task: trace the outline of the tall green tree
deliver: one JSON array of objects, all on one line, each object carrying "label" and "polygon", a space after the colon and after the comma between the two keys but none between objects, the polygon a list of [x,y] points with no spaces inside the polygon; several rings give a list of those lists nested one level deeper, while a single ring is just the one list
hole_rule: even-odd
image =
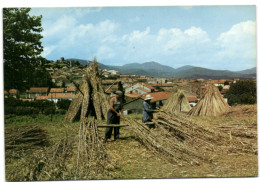
[{"label": "tall green tree", "polygon": [[225,95],[226,98],[228,98],[228,103],[229,105],[240,104],[254,104],[256,103],[257,95],[256,87],[256,83],[250,80],[242,80],[235,83],[231,83],[230,88]]},{"label": "tall green tree", "polygon": [[35,84],[34,78],[35,72],[37,67],[41,66],[41,64],[44,60],[40,55],[43,50],[43,47],[40,40],[44,37],[41,34],[43,29],[41,26],[41,22],[42,16],[30,16],[29,14],[30,8],[3,8],[3,28],[4,48],[3,46],[4,54],[4,85],[5,89],[16,88],[20,90],[24,90]]}]

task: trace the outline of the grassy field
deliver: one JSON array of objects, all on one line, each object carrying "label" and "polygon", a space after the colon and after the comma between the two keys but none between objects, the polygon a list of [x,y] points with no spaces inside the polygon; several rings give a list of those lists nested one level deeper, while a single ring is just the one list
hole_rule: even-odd
[{"label": "grassy field", "polygon": [[[115,141],[110,140],[105,144],[109,155],[113,164],[110,177],[104,179],[136,179],[159,178],[186,178],[209,177],[253,177],[258,175],[258,158],[257,151],[255,154],[249,153],[234,153],[216,154],[215,160],[211,163],[202,163],[199,165],[191,165],[173,164],[155,155],[144,147],[135,137],[130,127],[124,127],[120,129],[120,139]],[[80,122],[68,123],[63,122],[64,115],[54,115],[51,122],[51,116],[41,115],[35,116],[5,116],[5,130],[15,127],[30,126],[32,127],[36,125],[47,132],[47,138],[50,144],[50,146],[53,145],[63,138],[74,138],[78,135]],[[20,170],[27,167],[23,165],[25,161],[30,162],[30,156],[32,152],[36,152],[39,148],[27,151],[13,151],[12,155],[6,152],[6,180],[10,181],[17,180],[21,180],[21,174],[16,174]],[[256,112],[250,112],[252,113],[242,115],[232,114],[220,117],[194,117],[198,120],[205,121],[205,125],[210,126],[217,126],[235,124],[244,124],[244,125],[257,123]],[[102,138],[104,136],[105,128],[99,128],[99,133]],[[141,115],[129,115],[128,117],[140,120]],[[105,121],[97,121],[100,123],[105,123]],[[123,120],[121,124],[126,124]]]}]

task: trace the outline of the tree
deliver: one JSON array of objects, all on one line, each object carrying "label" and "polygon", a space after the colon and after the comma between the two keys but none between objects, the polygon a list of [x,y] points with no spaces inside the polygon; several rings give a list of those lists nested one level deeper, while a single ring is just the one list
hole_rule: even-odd
[{"label": "tree", "polygon": [[41,65],[44,60],[40,55],[43,50],[43,46],[41,44],[41,38],[43,37],[40,33],[42,32],[41,21],[42,16],[30,16],[29,14],[30,8],[3,8],[3,25],[4,45],[3,49],[4,53],[4,85],[5,89],[15,88],[20,90],[24,90],[28,88],[34,84],[34,79],[33,75],[37,67]]},{"label": "tree", "polygon": [[229,83],[230,82],[226,81],[224,82],[224,86],[227,85],[229,85]]},{"label": "tree", "polygon": [[223,88],[221,85],[219,86],[218,87],[219,91],[221,92]]},{"label": "tree", "polygon": [[242,80],[235,83],[231,83],[230,88],[225,95],[226,98],[228,98],[228,101],[229,105],[240,104],[255,104],[256,102],[256,83],[250,80]]}]

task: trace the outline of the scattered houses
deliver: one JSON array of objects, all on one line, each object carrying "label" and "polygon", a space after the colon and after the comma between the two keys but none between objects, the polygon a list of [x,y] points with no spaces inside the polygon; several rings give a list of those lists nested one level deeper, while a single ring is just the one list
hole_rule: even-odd
[{"label": "scattered houses", "polygon": [[10,89],[9,92],[9,96],[16,98],[19,98],[19,91],[16,89]]},{"label": "scattered houses", "polygon": [[196,105],[196,101],[199,99],[195,96],[193,97],[186,97],[189,103],[192,107]]},{"label": "scattered houses", "polygon": [[[124,110],[128,110],[128,113],[142,113],[144,98],[145,100],[145,95],[150,94],[153,99],[151,100],[151,104],[153,108],[159,107],[163,105],[167,99],[171,96],[171,93],[169,92],[151,92],[153,93],[148,93],[143,95],[137,94],[136,93],[128,94],[124,95],[126,96],[127,103],[124,106]],[[128,101],[129,100],[131,101]]]},{"label": "scattered houses", "polygon": [[48,96],[47,100],[48,99],[50,101],[54,101],[52,102],[56,103],[61,100],[64,99],[68,100],[72,100],[74,96],[73,95],[72,93],[49,93]]},{"label": "scattered houses", "polygon": [[143,94],[145,91],[145,93],[154,92],[155,88],[152,86],[145,83],[137,83],[129,87],[125,88],[125,92],[126,94],[129,93],[136,93]]},{"label": "scattered houses", "polygon": [[28,90],[26,90],[26,98],[29,99],[34,99],[38,96],[47,96],[48,94],[49,88],[47,87],[32,87]]}]

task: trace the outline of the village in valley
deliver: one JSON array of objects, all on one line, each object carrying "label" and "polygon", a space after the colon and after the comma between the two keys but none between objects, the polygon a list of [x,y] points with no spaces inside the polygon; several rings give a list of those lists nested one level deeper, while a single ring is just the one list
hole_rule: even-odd
[{"label": "village in valley", "polygon": [[[175,89],[178,88],[182,90],[190,105],[192,107],[196,105],[205,90],[206,86],[211,83],[218,87],[224,99],[227,100],[224,96],[229,89],[231,83],[235,83],[240,80],[239,78],[231,79],[220,79],[216,80],[210,79],[192,79],[170,78],[156,78],[143,75],[122,75],[119,71],[115,70],[100,69],[102,77],[102,85],[106,94],[112,97],[116,90],[118,90],[118,82],[122,83],[125,95],[125,99],[127,103],[124,107],[125,114],[130,113],[142,113],[142,101],[144,101],[145,95],[150,94],[153,98],[151,101],[154,108],[163,106],[166,100],[171,96],[171,92]],[[73,100],[74,96],[77,91],[77,87],[81,82],[85,74],[83,66],[78,63],[77,66],[71,66],[71,63],[67,64],[63,64],[70,61],[59,61],[55,62],[51,62],[46,65],[46,69],[50,74],[54,87],[32,87],[28,89],[23,93],[16,89],[4,90],[5,98],[12,97],[25,101],[46,100],[56,103],[61,100]],[[254,80],[255,84],[256,80]]]}]

